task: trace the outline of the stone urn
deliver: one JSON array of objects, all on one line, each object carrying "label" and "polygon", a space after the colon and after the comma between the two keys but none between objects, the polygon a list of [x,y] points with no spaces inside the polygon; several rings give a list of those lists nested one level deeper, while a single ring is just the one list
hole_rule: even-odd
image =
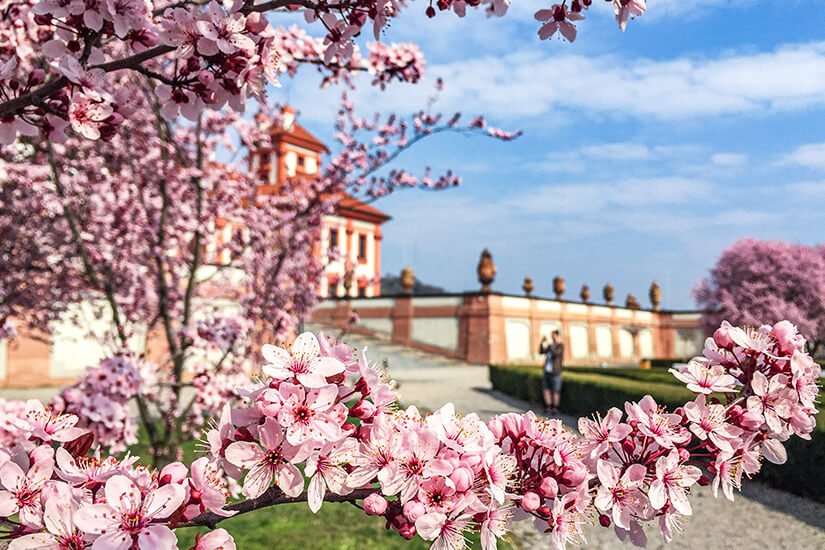
[{"label": "stone urn", "polygon": [[482,252],[477,268],[478,280],[482,285],[481,292],[486,293],[491,292],[491,285],[494,281],[497,270],[492,258],[492,254],[486,248]]},{"label": "stone urn", "polygon": [[527,296],[529,297],[534,289],[535,288],[531,278],[532,277],[526,276],[523,283],[522,288],[526,295]]},{"label": "stone urn", "polygon": [[409,266],[405,266],[401,272],[401,278],[400,282],[403,289],[404,294],[412,294],[415,282],[415,275],[413,270]]},{"label": "stone urn", "polygon": [[652,304],[654,311],[660,311],[660,304],[662,296],[662,292],[658,282],[654,280],[650,288],[649,293],[650,300]]},{"label": "stone urn", "polygon": [[553,280],[553,289],[557,299],[561,299],[563,294],[565,291],[565,282],[564,278],[560,276],[556,276]]},{"label": "stone urn", "polygon": [[640,304],[633,294],[628,294],[626,300],[626,302],[625,307],[629,309],[640,309]]},{"label": "stone urn", "polygon": [[585,284],[585,285],[582,286],[580,293],[580,297],[584,303],[588,303],[591,296],[590,289],[589,291],[589,286]]},{"label": "stone urn", "polygon": [[607,305],[612,305],[615,295],[614,287],[609,283],[604,286],[603,291],[603,296]]},{"label": "stone urn", "polygon": [[350,289],[352,288],[353,280],[353,270],[347,270],[344,275],[343,280],[343,287],[345,291],[345,296],[348,297],[350,296]]}]

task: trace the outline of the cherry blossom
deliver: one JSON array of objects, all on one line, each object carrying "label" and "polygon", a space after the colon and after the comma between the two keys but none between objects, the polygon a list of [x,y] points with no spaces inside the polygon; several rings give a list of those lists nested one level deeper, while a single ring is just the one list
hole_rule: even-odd
[{"label": "cherry blossom", "polygon": [[76,512],[74,520],[77,526],[84,532],[101,536],[97,538],[94,546],[124,548],[135,541],[142,547],[150,547],[159,549],[177,549],[177,539],[169,527],[161,523],[153,523],[157,519],[165,519],[181,505],[185,498],[185,490],[180,485],[172,484],[158,488],[144,495],[141,490],[134,482],[124,475],[117,475],[110,478],[105,485],[106,503],[85,505]]}]

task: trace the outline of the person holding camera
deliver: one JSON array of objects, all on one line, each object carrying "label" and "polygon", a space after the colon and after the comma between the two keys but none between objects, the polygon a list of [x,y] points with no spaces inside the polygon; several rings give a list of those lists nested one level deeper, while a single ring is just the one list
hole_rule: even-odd
[{"label": "person holding camera", "polygon": [[564,350],[564,346],[561,342],[560,334],[560,330],[554,330],[551,335],[552,342],[548,341],[547,337],[543,335],[540,345],[539,353],[546,355],[544,364],[543,383],[543,393],[545,405],[545,414],[558,414],[559,412],[562,382],[562,363]]}]

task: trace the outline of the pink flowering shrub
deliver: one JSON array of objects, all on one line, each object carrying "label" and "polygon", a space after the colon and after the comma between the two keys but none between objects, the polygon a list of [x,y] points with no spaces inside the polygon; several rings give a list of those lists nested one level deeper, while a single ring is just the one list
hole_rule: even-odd
[{"label": "pink flowering shrub", "polygon": [[[130,548],[176,549],[175,527],[204,526],[214,530],[192,542],[200,550],[234,549],[231,534],[215,527],[223,518],[282,503],[305,502],[314,513],[327,503],[362,501],[365,514],[384,518],[387,527],[407,539],[419,536],[438,549],[464,549],[466,531],[479,530],[484,550],[493,549],[515,521],[529,518],[557,549],[586,542],[582,524],[596,516],[603,527],[613,526],[618,537],[642,546],[646,543],[643,523],[656,522],[665,541],[670,541],[693,510],[689,495],[694,484],[709,485],[732,500],[743,479],[759,472],[762,457],[777,464],[786,460],[783,442],[792,436],[807,438],[813,429],[820,368],[804,350],[805,341],[789,323],[741,330],[725,323],[707,341],[703,355],[675,373],[698,397],[674,411],[667,411],[648,396],[598,417],[580,419],[577,435],[557,420],[541,419],[531,412],[503,414],[484,422],[476,414],[458,415],[450,403],[426,416],[413,406],[398,411],[396,386],[387,373],[347,346],[322,335],[301,334],[289,349],[265,345],[263,377],[238,391],[244,399],[240,407],[224,406],[221,416],[203,436],[206,454],[188,466],[174,461],[159,471],[140,465],[135,457],[102,457],[96,435],[84,432],[79,416],[31,402],[23,410],[5,409],[4,420],[21,431],[13,442],[0,450],[0,516],[13,550],[37,547],[68,549]],[[244,499],[231,504],[229,487],[238,482]]]}]

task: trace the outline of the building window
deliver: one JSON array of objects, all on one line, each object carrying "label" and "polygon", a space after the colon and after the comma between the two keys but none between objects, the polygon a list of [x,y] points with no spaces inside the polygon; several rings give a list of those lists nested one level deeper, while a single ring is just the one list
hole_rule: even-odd
[{"label": "building window", "polygon": [[366,297],[366,284],[360,284],[359,282],[358,291],[358,297]]},{"label": "building window", "polygon": [[329,247],[332,248],[338,248],[338,230],[336,229],[330,229],[329,232]]},{"label": "building window", "polygon": [[304,157],[302,156],[298,156],[298,164],[299,166],[303,166],[304,164]]},{"label": "building window", "polygon": [[339,279],[336,277],[328,277],[328,297],[333,298],[337,297],[338,293],[338,287]]},{"label": "building window", "polygon": [[366,262],[367,255],[366,246],[366,235],[359,235],[358,240],[358,258],[362,263]]},{"label": "building window", "polygon": [[261,156],[261,166],[266,165],[270,162],[270,157],[269,153],[262,153]]}]

